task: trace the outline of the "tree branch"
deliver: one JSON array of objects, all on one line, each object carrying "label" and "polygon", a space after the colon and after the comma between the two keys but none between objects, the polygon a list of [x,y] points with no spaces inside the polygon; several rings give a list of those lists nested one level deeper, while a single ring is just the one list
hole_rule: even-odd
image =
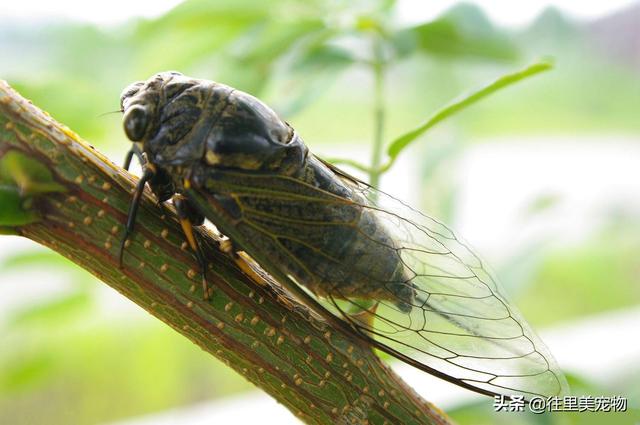
[{"label": "tree branch", "polygon": [[241,271],[229,257],[219,251],[214,235],[205,229],[198,232],[211,267],[207,274],[214,290],[210,301],[203,301],[197,264],[184,240],[173,209],[158,206],[147,192],[140,208],[135,233],[126,247],[123,270],[118,269],[117,258],[118,243],[123,234],[127,210],[136,178],[114,164],[68,129],[16,93],[6,82],[0,81],[0,230],[29,238],[58,252],[89,271],[202,348],[223,361],[284,405],[304,422],[319,424],[349,423],[392,424],[422,423],[445,424],[450,422],[443,412],[421,398],[382,363],[369,347],[347,333],[329,327],[306,308],[287,296],[274,281],[260,286]]}]

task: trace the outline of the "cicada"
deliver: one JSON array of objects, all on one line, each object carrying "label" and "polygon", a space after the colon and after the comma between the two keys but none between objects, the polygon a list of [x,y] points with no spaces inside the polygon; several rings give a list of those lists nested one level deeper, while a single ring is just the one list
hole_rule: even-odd
[{"label": "cicada", "polygon": [[160,202],[172,199],[188,240],[205,272],[206,262],[191,228],[208,219],[242,251],[250,256],[297,298],[331,322],[336,323],[374,347],[427,372],[468,389],[488,395],[558,396],[568,393],[568,385],[548,349],[505,296],[480,259],[444,224],[373,188],[312,154],[298,133],[265,104],[253,96],[222,84],[167,71],[127,87],[121,96],[124,130],[133,145],[126,162],[135,154],[142,160],[143,172],[132,201],[126,233],[132,232],[139,198],[147,183]]}]

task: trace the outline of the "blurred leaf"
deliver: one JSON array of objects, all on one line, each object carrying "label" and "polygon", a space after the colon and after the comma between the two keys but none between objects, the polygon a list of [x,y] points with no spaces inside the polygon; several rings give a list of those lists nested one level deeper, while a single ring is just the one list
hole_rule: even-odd
[{"label": "blurred leaf", "polygon": [[277,4],[283,2],[276,0],[269,2],[257,2],[253,0],[220,0],[216,1],[202,0],[187,0],[179,4],[171,10],[158,18],[140,22],[136,36],[150,39],[163,33],[174,31],[184,31],[193,33],[211,30],[221,27],[227,29],[245,27],[259,21],[264,20],[272,13]]},{"label": "blurred leaf", "polygon": [[559,194],[548,193],[538,196],[529,203],[525,208],[525,216],[532,216],[547,211],[557,205],[561,200],[561,198]]},{"label": "blurred leaf", "polygon": [[70,271],[77,269],[77,267],[73,267],[73,263],[69,260],[54,251],[48,250],[31,250],[29,251],[23,252],[5,257],[0,264],[3,271],[19,270],[34,266],[51,267],[60,267]]},{"label": "blurred leaf", "polygon": [[[35,212],[26,208],[24,204],[26,200],[21,196],[18,187],[6,185],[0,183],[0,226],[18,226],[30,223],[38,220],[39,218]],[[8,227],[6,231],[10,232],[10,227]]]},{"label": "blurred leaf", "polygon": [[556,249],[545,249],[543,261],[534,277],[533,281],[524,287],[519,297],[519,305],[525,317],[538,324],[548,324],[622,308],[636,306],[640,303],[640,277],[637,254],[640,249],[639,227],[635,226],[626,226],[622,228],[606,226],[588,240],[581,242],[579,246],[562,246]]},{"label": "blurred leaf", "polygon": [[[292,23],[282,22],[278,20],[266,23],[261,23],[249,29],[246,34],[231,44],[227,49],[229,53],[231,63],[228,64],[229,73],[233,75],[236,84],[244,90],[255,93],[261,92],[275,73],[274,67],[279,61],[305,39],[323,31],[324,25],[320,19],[302,19]],[[238,82],[238,73],[240,69],[243,76],[242,80]]]},{"label": "blurred leaf", "polygon": [[577,374],[570,371],[563,370],[563,372],[568,381],[572,396],[573,395],[594,395],[600,393],[602,389],[599,385],[583,376]]},{"label": "blurred leaf", "polygon": [[[216,79],[246,91],[258,93],[269,79],[272,65],[296,43],[306,35],[325,27],[321,15],[312,12],[318,8],[313,2],[299,3],[286,0],[276,0],[266,3],[257,2],[253,0],[219,1],[190,0],[183,3],[158,19],[142,23],[136,35],[141,53],[139,62],[146,72],[156,72],[160,69],[198,69],[202,77]],[[168,46],[175,47],[170,55],[165,54]]]},{"label": "blurred leaf", "polygon": [[0,206],[0,226],[14,226],[26,224],[38,220],[38,215],[30,209],[30,205],[33,201],[29,195],[67,190],[63,186],[54,181],[50,171],[41,163],[15,150],[9,150],[0,159]]},{"label": "blurred leaf", "polygon": [[34,305],[29,305],[17,312],[13,314],[9,322],[10,326],[40,325],[45,324],[50,327],[59,322],[69,319],[73,320],[78,314],[87,310],[92,306],[92,298],[87,291],[77,291],[70,294],[66,294]]},{"label": "blurred leaf", "polygon": [[357,61],[347,49],[341,47],[328,44],[313,44],[307,48],[297,56],[294,64],[292,70],[298,72],[315,72],[319,70],[333,69],[337,69],[341,70]]},{"label": "blurred leaf", "polygon": [[[138,73],[148,74],[170,69],[181,70],[209,61],[212,57],[219,57],[228,45],[244,35],[247,30],[257,24],[267,22],[274,8],[280,1],[261,3],[250,0],[226,1],[189,0],[182,3],[159,18],[140,22],[135,33],[131,44],[138,46],[136,59],[139,67]],[[172,54],[166,54],[169,48]]]},{"label": "blurred leaf", "polygon": [[15,228],[6,226],[1,226],[0,224],[0,235],[19,235],[19,234]]},{"label": "blurred leaf", "polygon": [[289,117],[301,111],[327,92],[338,79],[339,75],[357,60],[349,49],[335,43],[336,37],[340,37],[340,32],[334,28],[323,28],[309,34],[292,48],[290,54],[287,55],[278,75],[284,82],[282,89],[289,95],[276,97],[277,109],[285,116]]},{"label": "blurred leaf", "polygon": [[398,51],[406,53],[411,50],[408,43],[410,39],[418,51],[429,54],[452,58],[458,58],[471,57],[495,60],[514,60],[517,56],[517,50],[504,33],[500,33],[494,28],[481,10],[476,6],[465,4],[454,8],[438,19],[400,31],[391,38]]},{"label": "blurred leaf", "polygon": [[535,278],[543,264],[544,260],[544,256],[547,240],[543,240],[530,243],[516,250],[512,249],[509,256],[501,264],[497,274],[511,295],[516,296],[528,289],[535,282]]},{"label": "blurred leaf", "polygon": [[552,68],[552,63],[548,61],[540,61],[521,70],[501,76],[491,83],[454,101],[441,109],[434,114],[425,122],[418,127],[404,134],[392,141],[387,151],[390,158],[389,162],[383,169],[388,169],[396,158],[408,145],[421,136],[432,127],[451,116],[491,94],[522,80]]},{"label": "blurred leaf", "polygon": [[[100,117],[104,113],[119,108],[119,93],[130,80],[120,80],[122,68],[114,69],[118,62],[113,61],[110,75],[97,86],[96,79],[100,77],[95,73],[86,73],[64,70],[63,65],[58,65],[63,69],[51,67],[46,70],[53,74],[44,79],[19,79],[11,81],[11,85],[18,91],[46,111],[50,111],[54,118],[66,125],[84,138],[94,141],[98,144],[101,137],[114,136],[113,129],[110,125],[115,117]],[[80,54],[88,61],[92,61],[91,56],[85,55],[83,49],[75,53]]]},{"label": "blurred leaf", "polygon": [[38,385],[49,376],[54,368],[55,363],[48,355],[43,352],[39,352],[27,356],[21,355],[14,359],[3,361],[0,373],[0,393],[11,393],[25,390]]},{"label": "blurred leaf", "polygon": [[5,153],[0,160],[0,184],[9,185],[15,185],[19,190],[20,194],[27,195],[66,191],[65,187],[56,182],[48,168],[36,160],[14,150]]},{"label": "blurred leaf", "polygon": [[290,23],[277,21],[266,23],[260,23],[256,28],[250,29],[246,37],[239,43],[234,46],[237,50],[236,57],[245,64],[256,65],[273,62],[276,58],[285,53],[295,44],[301,41],[302,38],[324,29],[323,22],[319,19],[308,19]]},{"label": "blurred leaf", "polygon": [[443,138],[441,141],[431,144],[428,149],[428,153],[423,154],[420,161],[421,177],[421,181],[427,182],[434,178],[438,169],[446,164],[459,155],[460,155],[463,149],[460,143],[454,138]]},{"label": "blurred leaf", "polygon": [[285,88],[287,95],[278,97],[275,102],[276,109],[284,116],[289,117],[300,112],[328,91],[345,69],[355,62],[349,52],[336,46],[316,43],[311,43],[304,47],[296,54],[292,64],[286,72],[291,75],[286,76]]},{"label": "blurred leaf", "polygon": [[318,73],[316,78],[304,79],[289,82],[287,85],[290,90],[290,94],[279,99],[274,102],[274,108],[280,115],[289,119],[303,110],[327,92],[329,86],[335,81],[337,70],[332,71],[327,71],[323,73]]}]

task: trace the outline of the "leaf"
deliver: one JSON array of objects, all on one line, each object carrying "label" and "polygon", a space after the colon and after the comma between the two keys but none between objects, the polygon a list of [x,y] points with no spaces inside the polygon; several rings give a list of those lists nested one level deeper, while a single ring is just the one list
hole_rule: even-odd
[{"label": "leaf", "polygon": [[273,102],[274,109],[282,116],[290,117],[300,112],[327,92],[331,86],[335,83],[342,72],[356,61],[351,51],[335,43],[336,37],[340,33],[335,29],[323,28],[306,34],[303,38],[291,46],[288,52],[282,55],[282,59],[277,65],[277,69],[272,74],[270,89],[270,93],[286,93],[286,95],[279,94]]},{"label": "leaf", "polygon": [[38,215],[24,206],[25,201],[20,194],[18,188],[14,186],[0,185],[0,226],[9,226],[7,227],[2,227],[1,234],[9,233],[13,233],[10,226],[18,226],[34,222],[39,219]]},{"label": "leaf", "polygon": [[33,201],[31,195],[62,191],[67,190],[54,180],[50,172],[44,165],[20,152],[11,149],[0,158],[0,206],[0,226],[17,226],[26,224],[39,220],[38,214],[30,208]]},{"label": "leaf", "polygon": [[329,44],[323,44],[319,45],[313,44],[306,49],[297,57],[292,69],[294,72],[314,72],[321,69],[334,68],[341,69],[356,62],[355,58],[349,51],[342,47]]},{"label": "leaf", "polygon": [[9,197],[9,187],[17,187],[21,196],[55,192],[61,192],[67,189],[55,181],[49,169],[38,161],[18,151],[13,150],[4,154],[0,160],[0,184],[5,185],[5,192]]},{"label": "leaf", "polygon": [[245,64],[255,66],[261,66],[271,63],[281,55],[285,53],[304,37],[315,33],[324,29],[322,21],[314,19],[308,19],[289,24],[285,24],[281,22],[273,22],[260,25],[248,34],[244,41],[237,46],[238,50],[236,54],[237,58]]},{"label": "leaf", "polygon": [[319,19],[301,19],[291,24],[276,21],[265,23],[260,23],[251,28],[243,35],[229,45],[226,50],[228,57],[226,71],[222,73],[228,81],[238,85],[244,90],[254,93],[261,92],[276,73],[274,69],[282,58],[288,55],[303,40],[323,31],[324,25]]},{"label": "leaf", "polygon": [[382,167],[385,171],[389,168],[398,156],[408,145],[421,136],[428,130],[440,122],[448,118],[493,93],[522,80],[553,68],[553,63],[547,60],[543,60],[518,71],[504,75],[483,87],[459,98],[436,112],[422,124],[416,128],[400,136],[391,142],[387,152],[390,158],[389,162]]},{"label": "leaf", "polygon": [[19,234],[15,228],[7,226],[0,226],[0,235],[10,235],[15,236],[19,235]]},{"label": "leaf", "polygon": [[523,212],[528,216],[533,216],[538,214],[543,213],[554,207],[556,207],[561,200],[561,195],[554,193],[543,193],[530,201],[526,207],[526,210]]},{"label": "leaf", "polygon": [[503,34],[496,30],[481,10],[475,6],[467,5],[461,5],[452,9],[436,20],[399,31],[392,38],[392,42],[400,53],[408,51],[407,43],[411,40],[415,49],[428,54],[452,58],[469,57],[496,60],[514,60],[517,55],[517,50],[513,43]]},{"label": "leaf", "polygon": [[27,354],[4,361],[0,364],[2,372],[0,374],[0,392],[9,393],[9,394],[27,390],[31,387],[35,387],[47,379],[55,369],[54,362],[50,353],[35,352]]},{"label": "leaf", "polygon": [[284,116],[290,117],[304,109],[327,92],[331,86],[342,72],[356,61],[348,51],[337,46],[313,42],[308,45],[304,46],[295,54],[291,65],[285,71],[284,86],[282,90],[286,90],[287,96],[281,96],[276,103],[276,110]]},{"label": "leaf", "polygon": [[38,267],[57,268],[56,273],[61,270],[67,272],[75,271],[70,260],[50,250],[31,250],[24,252],[19,252],[5,257],[0,263],[0,268],[4,272],[24,270]]},{"label": "leaf", "polygon": [[93,300],[89,292],[84,290],[78,290],[37,304],[27,306],[12,315],[9,320],[9,325],[14,327],[19,326],[23,326],[45,324],[52,326],[57,323],[63,323],[67,320],[72,320],[88,310],[91,306]]},{"label": "leaf", "polygon": [[[137,26],[130,43],[132,47],[137,49],[133,58],[136,72],[144,74],[164,69],[186,68],[198,65],[210,65],[210,61],[224,51],[228,45],[244,35],[251,27],[269,20],[273,9],[281,3],[277,1],[262,4],[251,0],[223,1],[192,0],[183,2],[165,14],[155,19],[140,22]],[[171,54],[167,55],[167,48],[171,49]]]},{"label": "leaf", "polygon": [[336,68],[319,71],[314,74],[314,78],[297,78],[287,82],[286,87],[291,93],[273,103],[275,109],[280,115],[289,119],[306,108],[326,93],[331,84],[335,82],[340,70]]}]

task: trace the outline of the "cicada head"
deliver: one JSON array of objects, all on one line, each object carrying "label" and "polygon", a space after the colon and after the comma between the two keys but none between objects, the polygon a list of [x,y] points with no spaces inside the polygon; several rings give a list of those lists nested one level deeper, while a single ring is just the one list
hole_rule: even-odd
[{"label": "cicada head", "polygon": [[222,110],[225,99],[232,90],[228,87],[205,81],[188,78],[176,72],[167,72],[157,74],[146,81],[133,83],[124,90],[121,96],[121,108],[124,112],[123,121],[125,133],[130,140],[139,143],[147,156],[147,160],[156,165],[186,165],[201,158],[204,153],[204,141],[211,125],[205,118],[214,116]]},{"label": "cicada head", "polygon": [[211,167],[286,173],[301,166],[307,153],[307,148],[289,125],[278,117],[276,113],[255,97],[222,84],[205,80],[193,79],[176,72],[158,73],[147,81],[133,83],[124,90],[120,100],[124,115],[123,123],[126,135],[131,141],[140,143],[150,162],[160,166],[187,166],[197,162],[202,162]]}]

